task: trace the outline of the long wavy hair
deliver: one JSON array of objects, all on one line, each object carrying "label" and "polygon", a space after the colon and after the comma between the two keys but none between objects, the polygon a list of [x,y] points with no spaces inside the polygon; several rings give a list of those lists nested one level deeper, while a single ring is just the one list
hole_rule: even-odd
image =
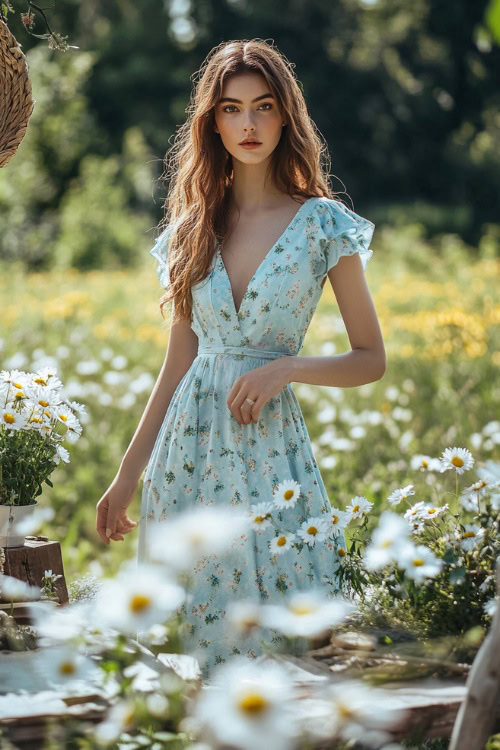
[{"label": "long wavy hair", "polygon": [[232,76],[244,73],[258,73],[265,79],[287,124],[283,127],[280,139],[272,154],[267,175],[277,189],[292,197],[301,196],[305,199],[316,196],[335,198],[328,179],[330,160],[326,144],[309,115],[301,87],[294,74],[291,63],[273,45],[262,39],[226,41],[212,49],[203,63],[187,109],[187,119],[177,132],[173,144],[164,157],[164,174],[159,178],[170,182],[164,205],[164,216],[159,225],[160,232],[170,225],[168,248],[169,285],[160,301],[160,310],[163,317],[163,306],[173,300],[173,323],[181,319],[191,323],[192,309],[191,286],[203,280],[208,274],[218,242],[222,243],[227,230],[227,217],[233,174],[232,156],[223,145],[220,135],[214,131],[216,105],[222,94],[224,83]]}]

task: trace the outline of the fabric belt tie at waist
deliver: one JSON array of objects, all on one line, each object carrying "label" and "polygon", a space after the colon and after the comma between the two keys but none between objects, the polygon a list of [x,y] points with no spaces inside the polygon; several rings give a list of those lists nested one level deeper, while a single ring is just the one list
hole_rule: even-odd
[{"label": "fabric belt tie at waist", "polygon": [[272,359],[285,356],[292,356],[291,353],[245,347],[218,345],[204,345],[198,347],[198,356],[203,356],[213,354],[232,354],[257,357],[262,358],[268,358]]}]

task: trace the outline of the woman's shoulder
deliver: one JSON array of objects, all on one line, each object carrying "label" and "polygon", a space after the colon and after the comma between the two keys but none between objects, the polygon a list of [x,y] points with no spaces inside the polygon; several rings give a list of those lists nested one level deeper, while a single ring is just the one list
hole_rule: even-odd
[{"label": "woman's shoulder", "polygon": [[318,196],[313,201],[313,209],[312,214],[320,227],[329,238],[342,233],[354,234],[355,236],[373,234],[375,224],[348,207],[340,200],[323,196]]}]

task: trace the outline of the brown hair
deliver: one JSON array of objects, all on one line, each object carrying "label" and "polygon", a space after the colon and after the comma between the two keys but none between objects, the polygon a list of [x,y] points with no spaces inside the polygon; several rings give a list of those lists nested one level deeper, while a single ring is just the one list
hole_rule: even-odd
[{"label": "brown hair", "polygon": [[292,66],[276,48],[263,39],[225,41],[212,49],[199,70],[200,76],[187,109],[188,117],[177,133],[174,143],[164,158],[165,172],[160,179],[170,179],[160,230],[171,224],[168,243],[169,286],[160,301],[160,311],[169,300],[174,302],[174,322],[181,319],[191,321],[192,309],[191,286],[201,281],[207,276],[218,242],[222,242],[227,228],[227,210],[232,180],[232,156],[225,148],[218,133],[214,131],[216,104],[221,95],[225,81],[232,75],[244,73],[258,73],[264,77],[287,124],[282,130],[281,138],[273,152],[269,167],[272,180],[277,189],[291,196],[301,196],[305,199],[315,196],[334,197],[321,161],[325,155],[325,170],[329,165],[329,156],[325,145],[308,113],[301,87],[295,77]]}]

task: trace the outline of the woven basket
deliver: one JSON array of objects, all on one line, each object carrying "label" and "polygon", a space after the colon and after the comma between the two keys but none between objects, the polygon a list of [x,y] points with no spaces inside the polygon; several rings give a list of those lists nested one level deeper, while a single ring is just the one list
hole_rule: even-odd
[{"label": "woven basket", "polygon": [[4,21],[0,19],[0,163],[0,167],[4,167],[14,155],[25,134],[34,105],[31,85],[26,58],[21,49],[19,44]]}]

